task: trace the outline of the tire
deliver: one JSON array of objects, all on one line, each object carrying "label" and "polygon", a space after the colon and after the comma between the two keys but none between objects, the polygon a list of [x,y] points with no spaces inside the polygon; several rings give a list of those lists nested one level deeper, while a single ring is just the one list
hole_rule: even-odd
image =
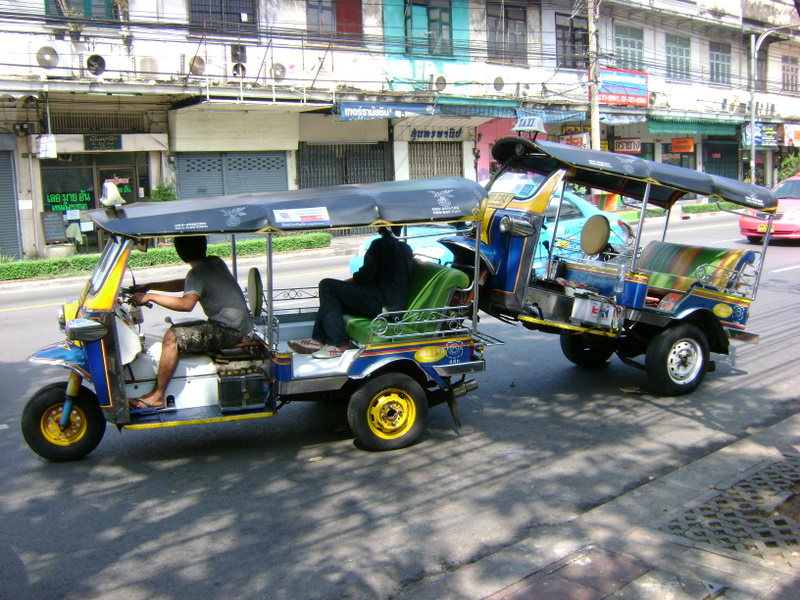
[{"label": "tire", "polygon": [[35,453],[51,462],[64,462],[82,459],[96,448],[104,436],[106,425],[106,421],[93,392],[82,387],[74,402],[69,426],[66,431],[61,432],[58,422],[62,414],[67,386],[66,382],[59,382],[41,388],[30,398],[24,408],[21,420],[21,427],[23,436],[28,445]]},{"label": "tire", "polygon": [[561,348],[565,357],[574,364],[582,368],[595,369],[605,367],[615,351],[615,346],[609,339],[589,334],[581,334],[561,333],[560,338]]},{"label": "tire", "polygon": [[654,388],[654,394],[666,396],[676,396],[690,393],[696,389],[705,377],[709,362],[709,345],[705,334],[695,325],[683,323],[664,330],[652,339],[647,349],[645,365],[647,376]]},{"label": "tire", "polygon": [[428,408],[427,397],[423,389],[412,377],[401,373],[385,373],[367,381],[352,395],[348,404],[348,422],[356,438],[366,449],[378,451],[394,450],[409,446],[416,442],[425,431],[427,424]]},{"label": "tire", "polygon": [[758,245],[762,245],[763,243],[764,238],[760,236],[746,236],[749,243]]}]

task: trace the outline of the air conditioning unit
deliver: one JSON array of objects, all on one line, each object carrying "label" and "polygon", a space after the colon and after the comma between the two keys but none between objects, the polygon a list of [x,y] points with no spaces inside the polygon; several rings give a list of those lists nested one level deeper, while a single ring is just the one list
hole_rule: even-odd
[{"label": "air conditioning unit", "polygon": [[36,74],[46,77],[57,78],[75,78],[78,76],[77,65],[77,57],[70,42],[61,40],[51,40],[35,49],[32,63]]},{"label": "air conditioning unit", "polygon": [[193,77],[207,79],[212,83],[221,83],[227,76],[228,72],[227,65],[227,61],[219,59],[215,57],[210,57],[195,55],[188,60],[187,69],[187,73],[191,79]]},{"label": "air conditioning unit", "polygon": [[430,74],[428,78],[428,87],[430,91],[440,92],[444,92],[447,88],[449,84],[448,80],[444,75],[436,74]]}]

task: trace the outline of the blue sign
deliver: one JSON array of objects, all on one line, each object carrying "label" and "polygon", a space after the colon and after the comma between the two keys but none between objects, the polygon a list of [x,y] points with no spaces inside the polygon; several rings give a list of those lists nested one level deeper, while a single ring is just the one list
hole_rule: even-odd
[{"label": "blue sign", "polygon": [[598,92],[598,98],[600,102],[608,104],[627,105],[648,106],[649,102],[648,96],[647,73],[639,72],[600,68],[599,73],[600,82]]},{"label": "blue sign", "polygon": [[350,102],[339,102],[340,121],[355,120],[394,119],[415,116],[430,116],[439,114],[439,107],[432,104],[392,103]]}]

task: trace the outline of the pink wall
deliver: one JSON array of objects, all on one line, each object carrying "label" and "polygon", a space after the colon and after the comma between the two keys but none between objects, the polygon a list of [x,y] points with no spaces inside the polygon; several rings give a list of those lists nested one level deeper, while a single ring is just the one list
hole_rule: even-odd
[{"label": "pink wall", "polygon": [[510,129],[518,122],[514,119],[496,119],[476,127],[476,147],[480,153],[477,162],[477,180],[480,182],[490,177],[491,147],[497,139],[506,136],[518,134]]}]

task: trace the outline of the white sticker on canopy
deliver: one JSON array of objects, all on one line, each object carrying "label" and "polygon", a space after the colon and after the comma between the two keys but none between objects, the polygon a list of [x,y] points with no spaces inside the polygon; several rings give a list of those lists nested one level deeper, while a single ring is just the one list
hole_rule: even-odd
[{"label": "white sticker on canopy", "polygon": [[328,212],[326,207],[316,207],[312,208],[284,209],[273,210],[275,224],[279,227],[303,227],[330,226],[331,224]]}]

